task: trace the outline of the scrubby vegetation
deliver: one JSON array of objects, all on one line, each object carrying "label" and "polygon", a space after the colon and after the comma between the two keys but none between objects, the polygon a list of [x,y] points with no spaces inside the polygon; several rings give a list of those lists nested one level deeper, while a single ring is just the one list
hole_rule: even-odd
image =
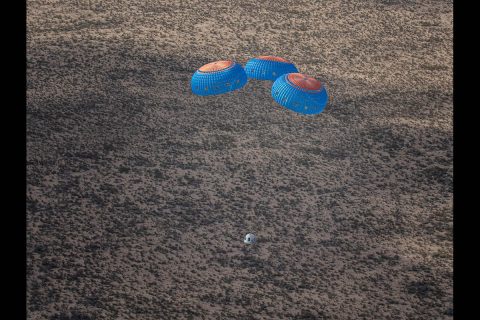
[{"label": "scrubby vegetation", "polygon": [[[158,1],[32,0],[28,2],[27,68],[27,209],[28,229],[27,310],[29,319],[428,319],[449,319],[453,316],[452,262],[452,1],[313,2],[307,1]],[[241,91],[207,98],[191,95],[188,81],[195,70],[209,61],[233,58],[242,63],[259,54],[279,55],[296,63],[300,71],[323,80],[332,98],[322,115],[302,117],[275,105],[267,83],[252,80]],[[241,238],[250,231],[258,235],[258,245],[245,248]]]}]

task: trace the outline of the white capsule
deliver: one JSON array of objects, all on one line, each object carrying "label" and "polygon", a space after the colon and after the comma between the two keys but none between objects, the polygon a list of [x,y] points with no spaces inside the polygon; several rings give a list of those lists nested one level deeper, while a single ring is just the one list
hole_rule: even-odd
[{"label": "white capsule", "polygon": [[256,236],[254,234],[250,233],[246,235],[244,241],[245,244],[254,244],[256,241]]}]

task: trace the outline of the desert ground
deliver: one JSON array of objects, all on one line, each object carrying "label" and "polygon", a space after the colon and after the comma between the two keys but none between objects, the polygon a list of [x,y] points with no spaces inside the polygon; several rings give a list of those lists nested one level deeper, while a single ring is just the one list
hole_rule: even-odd
[{"label": "desert ground", "polygon": [[[28,0],[27,11],[27,319],[72,320],[115,319],[453,319],[452,199],[453,159],[452,115],[453,111],[453,6],[452,1],[162,1]],[[295,63],[299,71],[323,81],[331,99],[319,115],[303,116],[281,107],[271,99],[271,82],[251,80],[239,91],[202,98],[191,93],[190,80],[196,69],[211,61],[231,59],[243,64],[257,55],[277,55]],[[252,247],[242,243],[245,233],[255,232],[259,242]]]}]

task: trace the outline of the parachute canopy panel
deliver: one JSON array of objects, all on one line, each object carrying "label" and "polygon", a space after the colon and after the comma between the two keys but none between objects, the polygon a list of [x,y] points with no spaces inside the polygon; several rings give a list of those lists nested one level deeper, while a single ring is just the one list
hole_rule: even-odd
[{"label": "parachute canopy panel", "polygon": [[193,93],[201,96],[216,95],[236,90],[242,88],[247,82],[247,77],[243,67],[239,64],[231,60],[223,60],[209,63],[199,68],[193,75],[191,81],[191,89]]},{"label": "parachute canopy panel", "polygon": [[300,73],[290,73],[282,76],[277,79],[272,86],[272,96],[275,101],[281,105],[293,111],[304,114],[316,114],[322,112],[328,101],[328,95],[326,89],[319,80]]},{"label": "parachute canopy panel", "polygon": [[299,72],[293,63],[283,58],[275,56],[259,56],[248,61],[245,67],[245,70],[248,77],[261,80],[268,80],[273,81],[282,75],[288,73],[294,73]]}]

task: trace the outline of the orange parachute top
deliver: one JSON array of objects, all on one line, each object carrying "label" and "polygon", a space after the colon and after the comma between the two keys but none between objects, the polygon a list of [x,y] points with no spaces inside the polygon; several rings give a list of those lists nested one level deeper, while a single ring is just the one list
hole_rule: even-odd
[{"label": "orange parachute top", "polygon": [[280,62],[290,63],[289,61],[283,58],[275,56],[259,56],[258,59],[265,60],[275,61]]},{"label": "orange parachute top", "polygon": [[290,82],[298,87],[302,89],[316,91],[320,91],[322,87],[322,85],[320,81],[314,78],[305,75],[300,73],[289,73],[287,77]]},{"label": "orange parachute top", "polygon": [[213,72],[223,70],[228,68],[234,64],[234,62],[230,60],[224,60],[220,61],[217,61],[209,63],[199,68],[198,70],[202,72]]}]

